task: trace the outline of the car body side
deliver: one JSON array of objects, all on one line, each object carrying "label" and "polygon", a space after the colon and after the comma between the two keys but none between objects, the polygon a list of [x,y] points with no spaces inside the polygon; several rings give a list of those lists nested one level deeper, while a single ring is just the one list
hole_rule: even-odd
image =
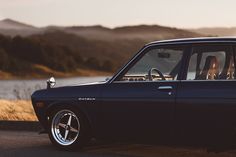
[{"label": "car body side", "polygon": [[[173,130],[177,134],[185,136],[187,132],[193,132],[194,136],[197,128],[199,135],[208,132],[213,135],[212,130],[207,128],[212,128],[220,132],[236,127],[236,94],[235,89],[236,85],[236,81],[232,80],[219,80],[209,81],[201,80],[187,81],[186,78],[192,46],[197,45],[204,45],[208,44],[213,45],[222,45],[236,46],[236,39],[232,39],[224,38],[220,39],[208,38],[210,39],[178,40],[151,43],[146,45],[122,68],[108,81],[97,83],[46,89],[37,91],[32,94],[32,102],[37,116],[44,129],[48,131],[48,117],[51,111],[57,107],[65,105],[69,105],[79,110],[84,114],[88,121],[95,137],[108,138],[114,137],[119,139],[121,135],[125,137],[132,134],[136,136],[144,134],[154,135],[160,127],[168,130],[159,133],[164,133],[173,134]],[[147,82],[138,83],[134,82],[121,82],[117,81],[129,68],[137,60],[145,53],[148,48],[155,47],[163,47],[174,46],[184,46],[185,49],[181,63],[181,71],[179,72],[177,80],[173,81]],[[166,96],[160,92],[156,99],[154,90],[163,85],[170,85],[174,87],[173,96]],[[163,125],[159,127],[154,127],[160,121],[163,121]],[[144,127],[134,128],[140,124],[134,122],[137,120]],[[145,109],[145,102],[149,101],[147,108],[150,107],[150,109]],[[132,120],[132,117],[138,117],[140,113],[140,118]],[[143,128],[135,134],[135,129]],[[155,103],[161,104],[156,107]],[[41,103],[43,106],[36,105]]]}]

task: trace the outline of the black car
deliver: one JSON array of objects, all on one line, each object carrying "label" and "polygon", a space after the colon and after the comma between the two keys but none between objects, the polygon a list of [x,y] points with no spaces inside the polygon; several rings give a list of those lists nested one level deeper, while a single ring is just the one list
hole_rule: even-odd
[{"label": "black car", "polygon": [[55,82],[53,78],[48,81],[48,89],[36,91],[32,96],[32,103],[38,118],[43,127],[48,133],[52,143],[61,148],[66,149],[84,146],[92,137],[97,139],[124,140],[136,141],[141,140],[150,140],[157,141],[161,139],[176,137],[176,139],[201,139],[201,137],[214,137],[211,139],[216,139],[223,135],[234,135],[236,126],[236,91],[235,70],[236,38],[195,38],[193,39],[184,39],[160,41],[150,43],[146,45],[122,68],[110,79],[107,81],[82,85],[51,88]]}]

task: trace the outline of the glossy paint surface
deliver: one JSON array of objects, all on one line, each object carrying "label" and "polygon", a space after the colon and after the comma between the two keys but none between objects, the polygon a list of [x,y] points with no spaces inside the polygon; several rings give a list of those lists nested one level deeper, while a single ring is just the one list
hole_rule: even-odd
[{"label": "glossy paint surface", "polygon": [[[41,124],[47,129],[47,115],[55,108],[60,105],[68,105],[73,106],[85,114],[91,126],[94,136],[99,138],[122,139],[122,138],[132,140],[139,138],[153,139],[156,140],[161,137],[173,135],[188,137],[201,137],[206,134],[211,134],[216,133],[216,135],[222,134],[228,131],[231,133],[236,126],[236,80],[193,80],[191,81],[185,80],[192,46],[212,44],[215,45],[227,45],[234,46],[236,43],[236,39],[232,38],[204,38],[202,39],[196,39],[174,40],[169,41],[155,42],[145,45],[143,49],[139,52],[111,79],[107,82],[103,82],[76,86],[71,86],[41,90],[35,92],[32,96],[32,100],[34,108]],[[174,81],[159,81],[123,82],[118,79],[135,60],[137,58],[144,53],[146,48],[153,47],[164,46],[185,46],[186,50],[183,57],[181,65],[181,70],[178,75],[178,79]],[[46,105],[42,108],[36,108],[36,102],[42,102]]]}]

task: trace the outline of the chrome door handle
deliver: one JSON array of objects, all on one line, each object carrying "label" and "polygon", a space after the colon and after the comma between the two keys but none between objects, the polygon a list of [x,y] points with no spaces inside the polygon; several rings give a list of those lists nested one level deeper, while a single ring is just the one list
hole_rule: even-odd
[{"label": "chrome door handle", "polygon": [[174,88],[171,86],[159,86],[158,89],[161,90],[172,90]]},{"label": "chrome door handle", "polygon": [[171,96],[172,94],[173,87],[171,86],[160,86],[159,85],[158,90],[168,91],[168,95]]}]

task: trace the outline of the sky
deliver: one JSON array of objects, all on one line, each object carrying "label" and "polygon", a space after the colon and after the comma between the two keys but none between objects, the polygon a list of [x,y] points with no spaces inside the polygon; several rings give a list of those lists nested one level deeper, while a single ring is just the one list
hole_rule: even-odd
[{"label": "sky", "polygon": [[212,27],[231,27],[236,26],[236,0],[0,0],[0,19],[10,18],[22,22],[41,27],[41,26],[56,25],[66,26],[77,25],[101,25],[109,27],[114,27],[127,25],[148,24],[156,24],[174,27],[185,28]]}]

